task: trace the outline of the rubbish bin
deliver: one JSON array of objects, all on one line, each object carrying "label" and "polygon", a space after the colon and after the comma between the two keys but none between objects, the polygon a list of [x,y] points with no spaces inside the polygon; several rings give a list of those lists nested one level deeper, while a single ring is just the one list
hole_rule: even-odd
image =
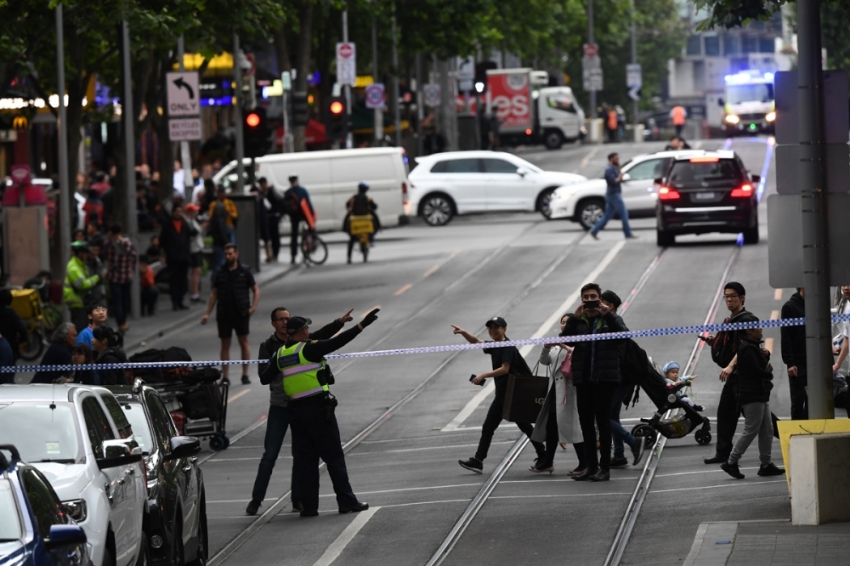
[{"label": "rubbish bin", "polygon": [[593,118],[588,120],[588,143],[594,143],[598,144],[603,142],[603,120],[599,118]]},{"label": "rubbish bin", "polygon": [[634,137],[634,142],[640,143],[644,141],[644,128],[643,124],[637,124],[633,127]]}]

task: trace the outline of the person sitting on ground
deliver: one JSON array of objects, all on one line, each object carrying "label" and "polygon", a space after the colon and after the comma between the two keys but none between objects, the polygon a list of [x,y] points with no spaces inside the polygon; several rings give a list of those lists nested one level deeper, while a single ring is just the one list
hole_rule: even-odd
[{"label": "person sitting on ground", "polygon": [[[683,383],[690,388],[692,380],[697,378],[697,375],[679,377],[680,366],[678,362],[674,361],[670,361],[663,366],[662,371],[667,381],[667,388],[671,389]],[[704,411],[703,407],[692,402],[688,396],[686,396],[683,389],[679,389],[675,394],[678,399],[698,411]]]},{"label": "person sitting on ground", "polygon": [[[108,326],[103,325],[94,330],[92,339],[93,349],[97,353],[96,364],[127,364],[128,359],[122,348],[123,344],[123,336]],[[126,385],[130,384],[123,369],[113,368],[98,370],[102,385]]]},{"label": "person sitting on ground", "polygon": [[108,310],[104,301],[95,301],[86,306],[86,314],[89,320],[89,325],[77,334],[76,344],[83,344],[92,349],[92,339],[94,330],[106,322],[108,314]]}]

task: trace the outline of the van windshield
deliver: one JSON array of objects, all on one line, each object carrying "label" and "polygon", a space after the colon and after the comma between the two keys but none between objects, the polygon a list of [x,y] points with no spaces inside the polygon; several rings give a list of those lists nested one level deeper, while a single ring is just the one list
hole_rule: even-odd
[{"label": "van windshield", "polygon": [[75,463],[83,457],[80,438],[73,405],[67,402],[63,403],[54,402],[51,409],[51,402],[17,402],[9,404],[0,404],[0,444],[14,444],[18,449],[23,461],[32,463],[47,462]]}]

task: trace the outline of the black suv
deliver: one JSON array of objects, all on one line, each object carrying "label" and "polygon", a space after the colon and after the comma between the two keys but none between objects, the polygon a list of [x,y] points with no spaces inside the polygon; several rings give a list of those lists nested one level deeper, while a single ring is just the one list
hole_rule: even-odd
[{"label": "black suv", "polygon": [[149,554],[152,565],[205,564],[209,557],[208,550],[207,522],[203,476],[195,455],[200,451],[200,442],[196,437],[179,436],[168,410],[156,390],[145,385],[141,379],[136,379],[133,386],[109,386],[131,426],[136,440],[142,448],[146,465],[148,498],[143,527],[149,544]]},{"label": "black suv", "polygon": [[750,176],[739,157],[733,151],[718,151],[699,156],[684,156],[673,158],[663,178],[655,180],[659,187],[656,207],[657,219],[657,245],[668,246],[674,244],[676,235],[718,232],[725,233],[743,233],[744,244],[756,244],[759,239],[757,186],[761,179],[756,175]]}]

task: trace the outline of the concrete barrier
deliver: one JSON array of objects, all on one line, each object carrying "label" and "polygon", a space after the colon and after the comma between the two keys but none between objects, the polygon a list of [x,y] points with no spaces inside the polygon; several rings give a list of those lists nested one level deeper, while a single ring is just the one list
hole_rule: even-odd
[{"label": "concrete barrier", "polygon": [[599,118],[592,118],[588,120],[588,131],[587,142],[596,144],[603,143],[604,139],[604,133],[603,120]]},{"label": "concrete barrier", "polygon": [[790,438],[791,487],[792,521],[793,525],[817,525],[830,522],[850,521],[850,434],[823,434],[797,435]]}]

